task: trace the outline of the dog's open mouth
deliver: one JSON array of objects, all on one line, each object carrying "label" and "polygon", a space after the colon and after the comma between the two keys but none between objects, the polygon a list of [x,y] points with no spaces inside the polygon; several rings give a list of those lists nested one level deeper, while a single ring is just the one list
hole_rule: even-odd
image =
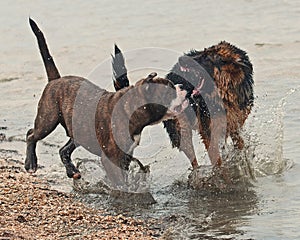
[{"label": "dog's open mouth", "polygon": [[184,73],[188,73],[189,75],[184,77],[188,78],[186,80],[193,84],[198,81],[198,85],[196,87],[195,86],[191,95],[193,97],[199,96],[201,93],[205,84],[205,78],[202,72],[205,71],[201,66],[201,65],[194,60],[190,57],[186,56],[181,56],[183,57],[180,57],[178,62],[180,71]]},{"label": "dog's open mouth", "polygon": [[187,67],[181,66],[180,64],[180,70],[183,72],[190,72],[190,69]]},{"label": "dog's open mouth", "polygon": [[[192,97],[196,96],[195,97],[200,95],[205,82],[205,78],[203,77],[199,74],[198,75],[196,71],[195,73],[194,73],[197,78],[199,77],[199,83],[194,89],[191,95]],[[180,64],[180,71],[184,72],[185,73],[189,73],[193,71],[189,68],[190,67],[184,66]]]},{"label": "dog's open mouth", "polygon": [[191,95],[192,97],[201,95],[201,91],[204,86],[205,80],[205,78],[202,73],[203,68],[201,67],[199,63],[198,63],[190,57],[188,56],[183,56],[178,59],[178,62],[180,71],[186,74],[188,73],[188,75],[184,77],[188,78],[186,80],[193,84],[197,82],[198,83],[197,86],[193,85],[195,86]]}]

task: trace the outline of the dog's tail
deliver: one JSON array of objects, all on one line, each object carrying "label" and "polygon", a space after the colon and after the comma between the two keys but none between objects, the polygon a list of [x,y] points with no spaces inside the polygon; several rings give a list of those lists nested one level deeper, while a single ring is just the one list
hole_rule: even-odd
[{"label": "dog's tail", "polygon": [[35,35],[36,36],[40,52],[46,69],[48,80],[49,81],[60,78],[61,77],[58,70],[50,53],[47,46],[46,41],[42,32],[34,21],[30,18],[29,17],[29,21],[31,28]]},{"label": "dog's tail", "polygon": [[129,86],[129,81],[127,75],[127,69],[126,69],[124,57],[121,51],[115,43],[115,52],[114,57],[112,54],[112,61],[113,77],[113,81],[115,90],[117,91],[128,86]]}]

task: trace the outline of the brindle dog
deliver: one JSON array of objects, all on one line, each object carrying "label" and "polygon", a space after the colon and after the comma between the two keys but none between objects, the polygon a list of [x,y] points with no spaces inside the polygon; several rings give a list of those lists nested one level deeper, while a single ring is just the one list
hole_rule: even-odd
[{"label": "brindle dog", "polygon": [[[181,56],[170,72],[166,77],[175,84],[181,84],[182,88],[186,90],[190,105],[183,113],[175,119],[171,119],[163,122],[164,126],[169,134],[173,146],[184,152],[189,159],[194,169],[198,167],[198,164],[195,153],[192,140],[192,130],[197,130],[200,134],[205,146],[212,164],[215,166],[221,166],[222,162],[220,154],[219,144],[225,144],[226,139],[230,136],[235,147],[243,150],[244,142],[240,132],[252,108],[254,99],[253,90],[253,67],[246,52],[238,48],[227,42],[223,41],[218,44],[210,47],[201,51],[193,50]],[[120,61],[113,61],[113,66],[115,78],[115,85],[119,89],[127,84],[128,81],[126,68],[119,64],[124,64],[123,54]],[[121,52],[119,48],[115,45],[115,50],[116,58]]]},{"label": "brindle dog", "polygon": [[[59,151],[61,159],[65,166],[68,177],[76,179],[81,177],[79,171],[71,161],[71,154],[79,144],[91,152],[100,156],[109,178],[113,185],[118,186],[124,184],[124,171],[128,170],[134,148],[137,146],[141,132],[145,126],[157,123],[165,119],[172,118],[183,111],[188,104],[185,98],[187,92],[166,79],[156,77],[155,73],[150,74],[147,78],[140,80],[133,86],[126,87],[117,92],[109,92],[100,88],[82,77],[72,76],[61,77],[50,54],[43,34],[34,21],[30,19],[30,25],[37,39],[49,81],[44,90],[38,105],[38,110],[33,129],[28,130],[26,138],[27,146],[25,169],[29,172],[35,172],[37,168],[36,143],[48,135],[60,124],[64,127],[69,140]],[[95,134],[96,144],[92,138]]]}]

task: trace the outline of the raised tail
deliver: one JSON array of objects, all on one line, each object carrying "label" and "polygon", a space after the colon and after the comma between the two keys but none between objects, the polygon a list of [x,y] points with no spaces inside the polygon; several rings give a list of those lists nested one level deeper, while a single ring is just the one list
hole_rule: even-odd
[{"label": "raised tail", "polygon": [[112,54],[112,61],[113,77],[113,81],[115,90],[117,91],[121,89],[129,86],[129,81],[127,75],[127,70],[125,65],[125,61],[123,55],[121,51],[115,43],[115,52],[114,57]]},{"label": "raised tail", "polygon": [[46,41],[42,32],[34,21],[30,18],[29,17],[29,21],[31,28],[35,35],[36,36],[40,52],[46,69],[48,80],[49,81],[60,78],[61,77],[58,70],[50,53],[47,46]]}]

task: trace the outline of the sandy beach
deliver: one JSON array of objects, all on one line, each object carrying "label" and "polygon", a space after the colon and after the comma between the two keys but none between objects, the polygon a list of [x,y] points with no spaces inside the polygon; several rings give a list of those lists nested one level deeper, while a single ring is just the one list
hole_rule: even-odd
[{"label": "sandy beach", "polygon": [[73,198],[72,194],[68,194],[59,192],[50,188],[46,181],[33,175],[29,175],[23,171],[23,166],[17,161],[2,158],[0,161],[0,239],[94,239],[157,239],[160,235],[159,229],[154,229],[152,220],[146,221],[120,215],[111,215],[101,210],[97,210],[89,208]]}]

